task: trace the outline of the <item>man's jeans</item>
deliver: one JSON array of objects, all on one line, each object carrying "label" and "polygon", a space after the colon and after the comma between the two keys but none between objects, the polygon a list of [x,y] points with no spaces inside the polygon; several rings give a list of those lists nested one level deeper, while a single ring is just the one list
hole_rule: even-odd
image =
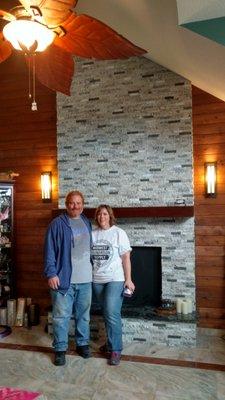
[{"label": "man's jeans", "polygon": [[54,335],[53,346],[56,351],[66,351],[68,347],[68,333],[71,316],[74,315],[75,321],[75,341],[77,346],[89,345],[90,331],[89,325],[90,321],[90,312],[92,288],[92,283],[83,283],[81,284],[71,284],[69,289],[65,295],[56,290],[51,290],[52,303],[53,307],[53,337]]},{"label": "man's jeans", "polygon": [[102,307],[106,330],[107,336],[107,342],[109,351],[122,351],[122,331],[121,310],[123,299],[123,292],[124,282],[110,282],[102,284],[98,283],[93,283],[93,288],[96,296]]}]

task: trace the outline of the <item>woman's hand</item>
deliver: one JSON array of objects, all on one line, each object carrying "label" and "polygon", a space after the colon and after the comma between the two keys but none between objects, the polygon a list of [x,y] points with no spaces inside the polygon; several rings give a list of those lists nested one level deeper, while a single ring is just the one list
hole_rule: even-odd
[{"label": "woman's hand", "polygon": [[133,280],[128,279],[126,281],[125,279],[124,286],[125,287],[126,287],[133,292],[134,292],[135,288],[135,286],[133,282],[131,281]]},{"label": "woman's hand", "polygon": [[131,279],[131,267],[130,256],[130,252],[126,252],[121,256],[122,260],[122,263],[124,271],[125,278],[124,287],[126,287],[133,292],[134,292],[135,288],[135,286]]},{"label": "woman's hand", "polygon": [[58,276],[54,276],[56,277],[49,278],[48,281],[48,285],[51,289],[55,290],[59,288],[58,287],[60,283]]}]

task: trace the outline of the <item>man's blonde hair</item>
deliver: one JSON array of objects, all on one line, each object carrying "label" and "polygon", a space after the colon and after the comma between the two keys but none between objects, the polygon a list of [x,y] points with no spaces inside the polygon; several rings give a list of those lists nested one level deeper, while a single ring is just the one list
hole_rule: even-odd
[{"label": "man's blonde hair", "polygon": [[69,200],[72,196],[77,195],[75,196],[80,196],[82,200],[82,201],[84,205],[84,195],[82,194],[83,193],[77,190],[72,190],[74,191],[70,191],[66,196],[65,201],[66,206],[69,202]]}]

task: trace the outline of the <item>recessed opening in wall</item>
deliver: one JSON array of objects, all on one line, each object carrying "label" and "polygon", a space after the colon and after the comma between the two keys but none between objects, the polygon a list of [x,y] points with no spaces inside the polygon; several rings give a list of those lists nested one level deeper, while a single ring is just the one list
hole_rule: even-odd
[{"label": "recessed opening in wall", "polygon": [[[149,307],[156,307],[161,305],[162,283],[161,251],[161,247],[155,247],[133,246],[131,254],[132,274],[132,279],[135,285],[135,291],[131,298],[124,298],[122,313],[123,316],[131,316],[134,314],[141,314],[144,308]],[[93,314],[100,312],[100,307],[93,293],[92,310]]]}]

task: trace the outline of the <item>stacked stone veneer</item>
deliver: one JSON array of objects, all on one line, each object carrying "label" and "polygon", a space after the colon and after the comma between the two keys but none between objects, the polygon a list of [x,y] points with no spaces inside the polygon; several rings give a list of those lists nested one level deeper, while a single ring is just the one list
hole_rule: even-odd
[{"label": "stacked stone veneer", "polygon": [[[132,351],[131,343],[134,347],[136,343],[141,343],[145,346],[146,343],[149,349],[149,343],[153,345],[158,344],[170,346],[174,346],[181,345],[189,347],[196,343],[196,324],[182,321],[176,323],[172,322],[149,320],[127,318],[123,318],[123,344],[125,351]],[[91,317],[90,331],[92,340],[102,344],[106,342],[105,328],[103,320],[101,316],[95,316],[97,315]],[[74,338],[75,326],[74,318],[71,318],[69,326],[69,336]],[[48,312],[48,333],[53,334],[52,323],[52,313]]]},{"label": "stacked stone veneer", "polygon": [[58,153],[59,175],[59,192],[61,204],[67,191],[74,187],[78,187],[85,193],[87,205],[94,206],[101,201],[106,201],[115,206],[173,205],[177,200],[184,200],[188,205],[193,203],[192,175],[192,140],[191,117],[191,84],[183,78],[144,58],[135,58],[125,61],[77,62],[71,97],[58,95]]},{"label": "stacked stone veneer", "polygon": [[[59,181],[59,206],[64,207],[64,195],[72,189],[77,188],[85,194],[87,206],[94,207],[103,202],[117,207],[148,206],[167,206],[183,204],[193,205],[192,166],[192,132],[191,87],[190,82],[159,65],[144,58],[133,58],[129,60],[96,62],[76,60],[76,70],[72,87],[71,97],[57,95],[58,120],[57,124]],[[173,299],[182,296],[191,297],[195,302],[194,239],[194,218],[163,219],[156,218],[152,219],[133,219],[117,221],[126,230],[133,245],[162,247],[162,297]]]}]

